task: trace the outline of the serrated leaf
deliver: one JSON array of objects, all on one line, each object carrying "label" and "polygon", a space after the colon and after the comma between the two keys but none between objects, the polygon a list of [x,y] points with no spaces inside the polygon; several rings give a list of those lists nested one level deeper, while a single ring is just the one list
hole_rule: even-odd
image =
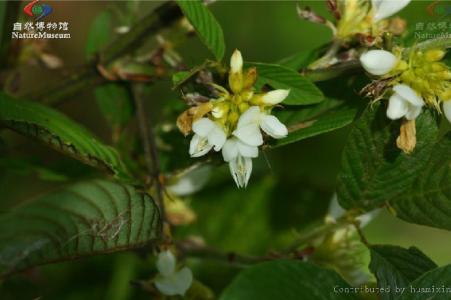
[{"label": "serrated leaf", "polygon": [[225,45],[223,32],[221,27],[213,15],[201,1],[197,0],[185,1],[187,0],[176,0],[177,3],[187,18],[195,29],[200,39],[214,55],[218,61],[222,60],[225,50]]},{"label": "serrated leaf", "polygon": [[290,89],[290,94],[283,102],[283,104],[290,105],[305,105],[318,103],[324,100],[324,96],[320,90],[308,79],[293,70],[283,66],[275,64],[257,63],[248,63],[245,65],[256,67],[258,76],[257,82],[255,86],[257,89],[261,89],[264,85],[268,85],[275,89]]},{"label": "serrated leaf", "polygon": [[72,185],[40,197],[1,216],[0,223],[0,274],[4,275],[22,270],[33,266],[98,254],[108,253],[123,250],[141,247],[150,243],[159,237],[161,229],[161,225],[157,206],[147,194],[137,192],[134,188],[116,183],[98,180],[93,180]]},{"label": "serrated leaf", "polygon": [[416,120],[417,142],[415,149],[412,154],[405,154],[396,147],[396,138],[398,137],[401,121],[392,121],[387,118],[385,113],[386,107],[381,103],[377,103],[368,107],[359,120],[355,122],[347,140],[342,157],[341,170],[338,176],[337,191],[340,204],[345,208],[361,208],[365,210],[371,210],[383,204],[389,200],[402,195],[411,185],[419,172],[426,164],[438,132],[437,123],[431,111],[425,110]]},{"label": "serrated leaf", "polygon": [[397,216],[404,220],[409,222],[451,230],[451,133],[449,133],[437,143],[433,145],[433,149],[427,162],[423,169],[417,172],[416,180],[412,183],[408,190],[398,197],[394,198],[390,201],[390,205],[396,210]]},{"label": "serrated leaf", "polygon": [[424,274],[413,282],[404,292],[397,300],[423,300],[427,299],[442,300],[449,300],[451,292],[451,264],[443,267],[437,268],[428,272]]},{"label": "serrated leaf", "polygon": [[355,105],[347,105],[343,103],[343,101],[329,98],[317,105],[312,105],[312,107],[299,108],[289,107],[274,114],[288,127],[289,133],[287,137],[283,139],[277,140],[270,147],[278,147],[293,143],[311,137],[332,131],[346,126],[352,123],[356,116],[359,110],[359,107]]},{"label": "serrated leaf", "polygon": [[312,264],[293,260],[276,260],[259,264],[246,269],[240,273],[226,289],[221,296],[219,300],[247,300],[251,299],[268,300],[297,300],[301,299],[318,300],[327,300],[358,299],[352,294],[342,294],[334,292],[334,288],[349,288],[350,286],[337,274],[331,270],[321,268]]},{"label": "serrated leaf", "polygon": [[401,294],[401,288],[407,288],[411,282],[412,282],[423,274],[437,267],[435,263],[418,249],[414,247],[407,249],[398,246],[380,245],[370,246],[371,260],[369,267],[373,274],[376,275],[378,287],[391,292],[385,292],[380,294],[382,299],[394,299]]},{"label": "serrated leaf", "polygon": [[86,129],[59,112],[38,103],[15,99],[3,93],[0,93],[0,124],[1,124],[19,133],[36,139],[56,150],[71,157],[91,166],[107,171],[119,179],[129,181],[130,177],[126,168],[115,149],[102,143],[91,133]]}]

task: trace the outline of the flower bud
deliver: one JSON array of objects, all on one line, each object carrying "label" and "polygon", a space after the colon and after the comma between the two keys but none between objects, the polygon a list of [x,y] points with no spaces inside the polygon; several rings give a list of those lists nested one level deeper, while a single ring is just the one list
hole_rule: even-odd
[{"label": "flower bud", "polygon": [[275,105],[280,103],[284,100],[286,99],[286,98],[289,94],[290,90],[288,89],[277,89],[279,90],[274,90],[267,93],[262,96],[262,101],[264,104],[271,105]]},{"label": "flower bud", "polygon": [[257,71],[255,67],[251,67],[253,68],[248,69],[246,74],[244,78],[244,82],[243,87],[245,89],[249,89],[253,87],[257,79]]},{"label": "flower bud", "polygon": [[446,52],[440,49],[432,49],[425,52],[425,59],[430,62],[434,62],[439,61],[445,56]]},{"label": "flower bud", "polygon": [[242,71],[243,63],[243,59],[240,51],[236,49],[233,53],[231,57],[230,64],[231,69],[231,73],[241,73]]},{"label": "flower bud", "polygon": [[397,62],[397,57],[390,52],[383,50],[370,50],[360,56],[360,61],[364,69],[369,73],[373,75],[384,75],[391,71],[395,66]]},{"label": "flower bud", "polygon": [[443,104],[443,111],[445,116],[450,123],[451,123],[451,98],[450,100],[444,101]]}]

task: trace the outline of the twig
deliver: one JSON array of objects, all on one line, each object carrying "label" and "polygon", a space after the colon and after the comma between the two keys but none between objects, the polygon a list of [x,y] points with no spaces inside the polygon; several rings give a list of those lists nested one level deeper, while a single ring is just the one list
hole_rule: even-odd
[{"label": "twig", "polygon": [[142,90],[144,85],[137,83],[133,85],[133,92],[140,132],[142,142],[144,150],[146,167],[152,180],[155,185],[157,194],[157,202],[158,202],[163,220],[165,220],[164,191],[160,179],[160,164],[157,150],[155,137],[150,117],[146,114],[143,100],[144,96]]},{"label": "twig", "polygon": [[127,34],[119,37],[103,51],[98,54],[98,61],[91,61],[85,66],[67,76],[66,78],[51,86],[45,86],[22,96],[25,98],[30,98],[39,100],[44,103],[52,105],[58,105],[62,100],[75,94],[84,88],[104,83],[105,81],[97,71],[96,67],[99,63],[105,65],[110,63],[132,50],[136,49],[143,40],[162,29],[170,25],[175,21],[182,17],[182,13],[175,2],[171,1],[163,4],[135,24]]}]

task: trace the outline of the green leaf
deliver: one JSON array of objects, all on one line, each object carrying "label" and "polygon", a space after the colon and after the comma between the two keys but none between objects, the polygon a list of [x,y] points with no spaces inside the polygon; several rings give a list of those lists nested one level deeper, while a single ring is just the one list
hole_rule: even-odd
[{"label": "green leaf", "polygon": [[422,300],[426,299],[443,300],[449,300],[451,292],[451,264],[443,267],[437,268],[424,274],[413,282],[404,292],[402,296],[398,297],[397,300]]},{"label": "green leaf", "polygon": [[426,164],[438,132],[438,126],[432,112],[428,110],[424,111],[416,120],[417,142],[415,149],[412,154],[405,154],[396,147],[396,139],[399,134],[401,121],[391,121],[386,116],[386,107],[381,103],[377,103],[367,108],[360,119],[355,123],[349,135],[342,157],[341,170],[338,176],[337,191],[340,204],[345,208],[362,208],[366,210],[370,210],[383,204],[389,200],[402,195],[411,185],[417,176],[417,174]]},{"label": "green leaf", "polygon": [[277,61],[277,64],[294,70],[297,71],[302,68],[304,68],[308,66],[308,64],[318,57],[318,51],[316,50],[310,50],[308,51],[304,50],[287,57],[286,57]]},{"label": "green leaf", "polygon": [[90,58],[109,43],[113,37],[113,17],[110,11],[104,10],[96,17],[90,27],[89,32],[87,39],[85,51],[86,55],[88,59]]},{"label": "green leaf", "polygon": [[213,15],[200,0],[194,0],[190,1],[182,0],[176,0],[177,3],[187,18],[195,29],[200,39],[214,55],[218,61],[222,60],[225,50],[225,45],[223,32],[221,27]]},{"label": "green leaf", "polygon": [[391,292],[385,292],[380,294],[382,299],[395,299],[400,293],[400,288],[405,288],[409,286],[409,284],[425,273],[437,267],[435,263],[418,249],[414,247],[407,249],[398,246],[380,245],[374,245],[370,247],[371,258],[370,269],[377,279],[378,287]]},{"label": "green leaf", "polygon": [[129,122],[133,115],[134,109],[130,93],[126,87],[118,84],[112,83],[100,86],[95,89],[95,93],[96,101],[102,113],[106,119],[113,129],[120,129],[125,126]]},{"label": "green leaf", "polygon": [[325,300],[358,299],[352,294],[342,294],[334,292],[334,288],[349,288],[350,286],[332,270],[323,269],[312,264],[293,260],[277,260],[259,264],[244,270],[235,278],[231,284],[223,293],[219,300],[247,300],[251,299],[266,300],[297,300],[301,299],[316,300]]},{"label": "green leaf", "polygon": [[34,266],[98,254],[107,253],[141,247],[150,243],[159,237],[161,229],[159,214],[156,204],[147,194],[139,193],[132,187],[106,181],[95,180],[72,185],[57,191],[48,194],[15,209],[0,217],[0,273],[4,275]]},{"label": "green leaf", "polygon": [[119,179],[126,180],[130,180],[128,172],[115,149],[102,143],[92,134],[86,129],[59,112],[37,103],[15,99],[3,93],[0,93],[0,124],[1,124],[19,133],[36,139],[56,150],[71,157],[91,166],[107,171]]},{"label": "green leaf", "polygon": [[290,105],[305,105],[318,103],[324,100],[324,96],[320,90],[309,80],[295,71],[286,67],[276,64],[254,63],[247,63],[246,66],[252,66],[257,68],[258,78],[255,87],[260,90],[264,85],[268,85],[275,89],[290,89],[290,94],[283,102],[283,104]]},{"label": "green leaf", "polygon": [[430,157],[423,169],[417,172],[417,177],[408,190],[403,193],[400,197],[393,198],[390,204],[396,211],[398,217],[409,222],[441,228],[451,230],[451,137],[451,133],[449,133],[437,143],[432,145],[434,150],[430,153]]},{"label": "green leaf", "polygon": [[327,98],[326,100],[317,105],[312,105],[312,107],[299,109],[300,108],[289,107],[283,110],[276,112],[276,115],[282,123],[288,126],[289,132],[288,136],[286,138],[275,141],[272,147],[278,147],[293,143],[311,137],[332,131],[346,126],[352,123],[356,116],[359,110],[358,106],[345,105],[343,101]]}]

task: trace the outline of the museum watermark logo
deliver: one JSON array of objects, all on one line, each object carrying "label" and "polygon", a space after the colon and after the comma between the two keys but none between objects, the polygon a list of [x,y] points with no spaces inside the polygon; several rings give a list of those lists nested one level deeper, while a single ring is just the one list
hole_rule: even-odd
[{"label": "museum watermark logo", "polygon": [[53,7],[47,4],[38,2],[40,0],[34,0],[25,5],[23,10],[26,15],[35,19],[33,21],[21,22],[16,22],[12,24],[13,26],[11,34],[12,39],[70,39],[71,35],[69,32],[69,24],[67,21],[59,22],[45,22],[41,20],[53,13]]}]

